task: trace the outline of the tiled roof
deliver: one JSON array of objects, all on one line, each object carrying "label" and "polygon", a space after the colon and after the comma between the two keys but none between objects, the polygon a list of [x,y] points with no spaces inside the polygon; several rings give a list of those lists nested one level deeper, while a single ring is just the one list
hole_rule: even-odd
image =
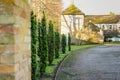
[{"label": "tiled roof", "polygon": [[85,17],[85,21],[86,23],[89,22],[90,19],[93,23],[98,24],[115,24],[119,22],[120,20],[120,15],[86,15]]},{"label": "tiled roof", "polygon": [[66,15],[84,15],[84,13],[73,4],[71,4],[68,8],[63,11],[63,14]]}]

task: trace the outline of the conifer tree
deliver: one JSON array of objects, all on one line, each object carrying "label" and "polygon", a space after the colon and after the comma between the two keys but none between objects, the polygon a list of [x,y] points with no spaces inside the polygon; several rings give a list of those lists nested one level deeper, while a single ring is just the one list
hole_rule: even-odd
[{"label": "conifer tree", "polygon": [[31,53],[32,51],[31,55],[32,53],[31,59],[32,65],[31,63],[32,71],[32,77],[31,75],[32,80],[37,80],[38,79],[37,72],[37,65],[38,67],[37,58],[37,46],[36,48],[37,42],[37,32],[36,19],[34,14],[33,13],[32,11],[31,16]]},{"label": "conifer tree", "polygon": [[65,53],[66,51],[66,37],[63,33],[62,38],[62,45],[61,43],[62,47],[62,53]]},{"label": "conifer tree", "polygon": [[42,76],[45,72],[46,68],[47,56],[48,49],[47,42],[47,37],[46,24],[46,19],[44,11],[43,13],[43,17],[41,21],[41,43],[42,47],[41,45],[40,59],[41,60],[40,63],[41,61],[40,70],[40,75]]},{"label": "conifer tree", "polygon": [[50,66],[52,64],[54,57],[54,49],[55,51],[54,46],[54,35],[53,24],[51,20],[49,23],[48,36],[48,59]]},{"label": "conifer tree", "polygon": [[55,58],[59,58],[59,54],[60,44],[60,37],[59,32],[55,32]]},{"label": "conifer tree", "polygon": [[40,69],[42,65],[41,64],[41,60],[42,54],[41,56],[42,47],[42,43],[41,38],[42,40],[41,36],[42,38],[41,33],[41,24],[39,20],[38,23],[38,55],[39,59],[38,64],[39,62],[38,71],[39,76],[41,74],[41,70]]},{"label": "conifer tree", "polygon": [[68,37],[68,51],[71,51],[71,37],[69,32]]}]

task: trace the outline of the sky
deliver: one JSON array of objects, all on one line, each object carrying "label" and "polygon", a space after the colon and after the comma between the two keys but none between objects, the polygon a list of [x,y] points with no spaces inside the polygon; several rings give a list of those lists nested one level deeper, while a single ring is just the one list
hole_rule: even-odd
[{"label": "sky", "polygon": [[[97,14],[101,15],[110,14],[108,13],[112,12],[116,14],[120,14],[120,0],[74,0],[74,4],[83,12],[87,15],[99,15]],[[63,0],[64,9],[65,9],[71,4],[71,0]]]}]

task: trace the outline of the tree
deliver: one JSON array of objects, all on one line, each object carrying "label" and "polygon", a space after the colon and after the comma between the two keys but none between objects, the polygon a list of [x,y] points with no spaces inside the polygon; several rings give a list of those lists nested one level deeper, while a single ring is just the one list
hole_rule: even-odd
[{"label": "tree", "polygon": [[38,80],[39,75],[38,77],[37,73],[38,65],[37,52],[37,28],[36,24],[37,22],[34,14],[33,13],[32,11],[31,16],[31,50],[32,54],[31,58],[32,66],[32,77],[31,75],[32,80]]},{"label": "tree", "polygon": [[55,58],[59,58],[59,54],[60,44],[60,37],[59,32],[55,32]]},{"label": "tree", "polygon": [[40,58],[44,56],[41,55],[42,49],[42,43],[41,39],[42,41],[41,30],[41,24],[39,20],[38,23],[38,55],[39,59],[40,59],[38,63],[39,63],[38,70],[39,74],[38,75],[42,74],[41,73],[41,70],[40,69],[42,65],[41,64],[40,66],[41,62],[40,60],[43,58]]},{"label": "tree", "polygon": [[50,66],[52,64],[54,57],[54,35],[53,24],[51,20],[49,23],[48,36],[48,59]]},{"label": "tree", "polygon": [[69,32],[68,37],[68,51],[71,51],[71,37]]},{"label": "tree", "polygon": [[44,11],[43,13],[43,17],[41,21],[41,48],[40,57],[41,61],[39,62],[41,62],[40,69],[40,75],[42,76],[45,72],[46,68],[47,56],[48,49],[47,42],[47,37],[46,24],[46,19]]},{"label": "tree", "polygon": [[66,51],[66,37],[63,33],[62,38],[62,53],[65,53]]}]

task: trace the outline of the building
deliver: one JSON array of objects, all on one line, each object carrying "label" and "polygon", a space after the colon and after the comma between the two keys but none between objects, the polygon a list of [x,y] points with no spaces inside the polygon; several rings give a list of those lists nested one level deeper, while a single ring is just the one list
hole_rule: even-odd
[{"label": "building", "polygon": [[85,21],[85,17],[86,17],[84,13],[73,4],[71,4],[68,8],[64,10],[61,16],[61,34],[65,34],[67,37],[69,32],[70,33],[72,38],[72,42],[73,44],[77,44],[78,45],[82,43],[80,42],[84,42],[97,43],[103,43],[104,40],[103,31],[98,27],[91,22],[87,21],[90,23],[86,23]]},{"label": "building", "polygon": [[117,22],[111,23],[103,23],[105,22],[98,24],[96,24],[97,26],[103,30],[113,30],[111,31],[116,30],[119,32],[120,32],[120,21]]},{"label": "building", "polygon": [[111,14],[111,13],[108,15],[86,15],[85,18],[85,23],[86,23],[90,20],[97,26],[103,30],[104,36],[104,41],[108,41],[110,39],[108,38],[117,37],[120,35],[120,15]]},{"label": "building", "polygon": [[[86,41],[87,39],[91,37],[87,36],[88,35],[90,35],[90,33],[88,34],[87,35],[85,33],[87,33],[90,31],[92,35],[92,36],[96,36],[94,35],[96,34],[93,35],[93,31],[94,32],[100,36],[98,37],[97,35],[96,37],[100,40],[95,39],[100,43],[101,43],[108,38],[116,37],[120,35],[120,15],[116,15],[113,13],[108,14],[110,15],[86,15],[79,9],[73,4],[71,4],[68,8],[64,10],[61,16],[61,34],[65,34],[67,36],[69,32],[71,34],[72,40],[73,43],[77,43],[75,42],[79,43],[79,41],[83,39],[84,38],[85,38],[83,35],[78,35],[81,34],[82,34],[81,32],[81,31],[84,32],[83,34],[84,34],[86,35]],[[91,28],[88,28],[89,21],[93,23],[94,24],[96,24],[91,27]],[[98,32],[94,31],[92,28],[97,28],[97,27],[99,28]],[[91,40],[93,40],[92,38]],[[81,36],[83,37],[80,37]]]},{"label": "building", "polygon": [[72,4],[65,10],[64,10],[61,16],[61,34],[65,34],[68,35],[66,34],[71,33],[71,35],[75,35],[72,33],[75,32],[83,27],[84,27],[84,17],[85,19],[84,13],[80,10],[73,4]]},{"label": "building", "polygon": [[89,22],[87,21],[92,20],[93,23],[97,26],[103,30],[108,31],[116,31],[116,29],[119,33],[120,31],[120,15],[114,15],[116,14],[112,15],[111,14],[109,15],[86,15],[85,20],[85,22]]}]

